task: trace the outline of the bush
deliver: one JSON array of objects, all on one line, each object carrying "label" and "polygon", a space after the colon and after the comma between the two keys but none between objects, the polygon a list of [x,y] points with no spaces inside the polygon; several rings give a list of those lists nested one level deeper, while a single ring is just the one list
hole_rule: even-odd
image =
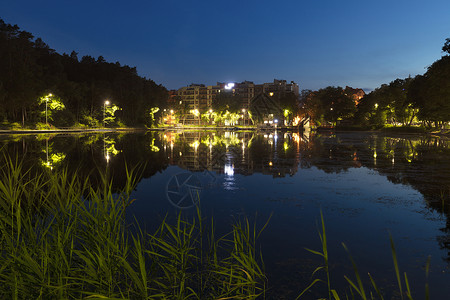
[{"label": "bush", "polygon": [[35,129],[40,130],[47,130],[51,129],[51,125],[44,123],[39,122],[35,124]]},{"label": "bush", "polygon": [[102,127],[99,125],[101,125],[99,121],[91,116],[87,115],[86,115],[84,116],[83,116],[80,122],[80,123],[89,126],[87,127],[95,128]]},{"label": "bush", "polygon": [[12,122],[14,123],[9,123],[8,126],[9,129],[14,130],[19,130],[23,129],[22,125],[21,124],[17,122]]}]

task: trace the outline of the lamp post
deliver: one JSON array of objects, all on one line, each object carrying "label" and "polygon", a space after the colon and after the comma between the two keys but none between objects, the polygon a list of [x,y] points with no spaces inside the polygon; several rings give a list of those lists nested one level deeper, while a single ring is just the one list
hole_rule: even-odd
[{"label": "lamp post", "polygon": [[50,93],[50,95],[49,93],[45,99],[46,99],[46,108],[45,112],[46,120],[46,124],[48,124],[47,111],[47,105],[49,97],[50,97],[54,96]]},{"label": "lamp post", "polygon": [[107,99],[104,103],[103,118],[103,123],[104,127],[106,127],[105,124],[105,119],[106,109],[106,105],[109,105],[110,103]]}]

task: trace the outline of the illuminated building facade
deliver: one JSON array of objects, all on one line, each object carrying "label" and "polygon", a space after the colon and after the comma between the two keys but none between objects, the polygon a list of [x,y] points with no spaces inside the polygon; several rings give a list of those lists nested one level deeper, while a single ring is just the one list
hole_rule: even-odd
[{"label": "illuminated building facade", "polygon": [[[175,92],[181,104],[185,106],[186,115],[184,120],[185,124],[200,124],[200,115],[212,109],[212,104],[219,93],[232,93],[240,102],[240,106],[243,113],[243,124],[249,124],[249,120],[247,112],[251,105],[251,101],[257,96],[261,94],[265,94],[271,97],[275,100],[279,99],[287,93],[292,93],[298,97],[299,95],[299,85],[292,81],[289,83],[285,80],[279,80],[275,79],[270,83],[256,84],[251,81],[246,81],[239,83],[234,82],[230,83],[222,83],[218,81],[216,85],[206,86],[203,84],[193,84],[179,89]],[[170,94],[169,102],[173,102],[174,95]]]}]

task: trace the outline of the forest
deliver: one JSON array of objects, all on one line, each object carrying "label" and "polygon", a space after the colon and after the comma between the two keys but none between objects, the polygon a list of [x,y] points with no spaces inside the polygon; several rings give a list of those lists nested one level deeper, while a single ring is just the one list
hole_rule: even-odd
[{"label": "forest", "polygon": [[84,56],[80,59],[75,51],[69,54],[59,54],[48,46],[41,38],[36,38],[30,33],[22,30],[16,25],[7,24],[0,18],[0,126],[4,128],[30,128],[45,129],[51,126],[62,127],[139,126],[152,126],[154,122],[150,113],[156,107],[162,107],[166,104],[167,96],[167,89],[151,80],[140,76],[135,67],[107,62],[101,55],[97,58],[89,56]]},{"label": "forest", "polygon": [[384,84],[367,94],[356,103],[352,97],[345,92],[343,88],[330,86],[317,91],[303,90],[300,96],[301,113],[310,117],[317,127],[327,124],[334,125],[351,125],[363,128],[377,128],[393,126],[421,126],[427,128],[445,129],[449,127],[450,117],[450,38],[447,38],[442,48],[443,56],[428,67],[425,74],[401,79],[396,79],[388,84]]}]

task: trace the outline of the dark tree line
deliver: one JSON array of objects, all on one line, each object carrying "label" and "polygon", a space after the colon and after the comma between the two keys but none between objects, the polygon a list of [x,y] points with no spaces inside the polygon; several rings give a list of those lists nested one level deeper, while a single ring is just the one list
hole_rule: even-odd
[{"label": "dark tree line", "polygon": [[58,54],[39,38],[35,39],[31,33],[22,30],[16,25],[7,24],[0,18],[0,122],[14,122],[30,126],[39,122],[43,122],[42,113],[43,107],[38,100],[45,95],[51,94],[58,98],[66,106],[64,110],[56,112],[52,120],[53,124],[57,126],[72,126],[78,123],[93,126],[101,124],[105,101],[108,100],[122,109],[116,112],[116,121],[129,125],[152,125],[149,112],[152,107],[165,107],[167,98],[167,90],[153,81],[139,76],[135,67],[123,66],[118,62],[114,63],[109,63],[101,56],[96,59],[90,56],[83,56],[80,60],[74,51],[70,54]]},{"label": "dark tree line", "polygon": [[383,125],[387,124],[400,125],[411,125],[414,123],[419,123],[429,128],[445,128],[450,120],[450,39],[446,39],[442,50],[445,54],[431,65],[423,75],[418,75],[413,78],[397,79],[388,84],[384,84],[367,95],[362,99],[358,107],[357,121],[361,124],[368,125]]},{"label": "dark tree line", "polygon": [[396,79],[388,84],[384,84],[362,98],[358,103],[346,94],[344,89],[340,87],[327,87],[318,91],[303,90],[300,98],[302,107],[301,111],[303,115],[311,117],[312,121],[318,126],[328,123],[338,124],[343,121],[365,127],[380,127],[388,125],[399,126],[422,125],[429,128],[447,128],[450,121],[450,37],[441,49],[445,54],[428,68],[425,74],[403,79]]}]

